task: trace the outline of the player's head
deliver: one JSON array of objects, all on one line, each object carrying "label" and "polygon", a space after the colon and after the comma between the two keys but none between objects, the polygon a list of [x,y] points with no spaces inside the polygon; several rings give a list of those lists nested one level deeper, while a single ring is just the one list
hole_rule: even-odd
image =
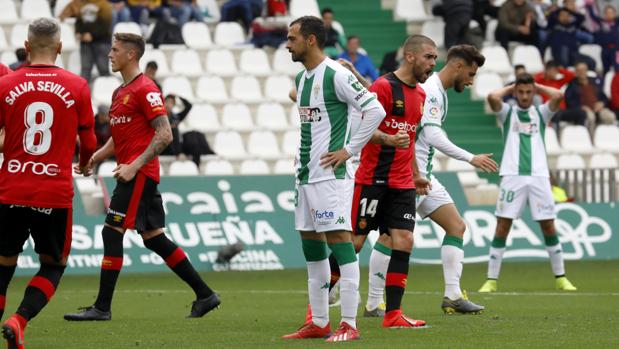
[{"label": "player's head", "polygon": [[471,45],[457,45],[452,47],[448,50],[446,64],[453,68],[453,85],[456,92],[463,92],[466,86],[472,85],[478,69],[480,67],[485,63],[485,58],[478,49]]},{"label": "player's head", "polygon": [[62,45],[60,38],[60,25],[55,19],[49,18],[38,18],[31,22],[28,27],[28,36],[25,42],[25,49],[29,54],[32,61],[42,56],[51,59],[55,61],[56,55],[61,53]]},{"label": "player's head", "polygon": [[138,64],[140,59],[145,51],[145,43],[142,36],[130,33],[115,33],[113,39],[112,46],[108,56],[112,66],[112,71],[117,72],[132,64]]},{"label": "player's head", "polygon": [[295,20],[291,23],[288,31],[286,47],[291,54],[293,61],[303,63],[306,61],[308,53],[314,50],[320,51],[324,48],[326,37],[325,27],[323,21],[319,18],[312,16],[304,16]]},{"label": "player's head", "polygon": [[534,80],[533,76],[527,73],[519,75],[516,79],[514,87],[514,94],[516,98],[519,107],[525,109],[529,108],[532,104],[535,93],[535,87]]},{"label": "player's head", "polygon": [[421,83],[425,82],[432,73],[433,69],[436,65],[436,61],[438,57],[436,43],[428,37],[421,35],[413,35],[408,37],[403,45],[404,59],[402,65],[406,65],[410,67],[414,78],[417,82]]}]

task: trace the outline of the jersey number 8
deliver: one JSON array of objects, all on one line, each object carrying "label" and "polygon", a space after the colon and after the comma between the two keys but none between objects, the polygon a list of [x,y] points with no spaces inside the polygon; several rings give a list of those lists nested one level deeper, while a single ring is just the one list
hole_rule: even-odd
[{"label": "jersey number 8", "polygon": [[[40,102],[35,102],[27,106],[25,113],[25,121],[26,131],[24,134],[23,141],[24,149],[28,154],[35,155],[43,155],[50,149],[52,134],[50,130],[53,123],[54,115],[53,109],[48,103]],[[40,122],[37,122],[37,118],[40,114]]]}]

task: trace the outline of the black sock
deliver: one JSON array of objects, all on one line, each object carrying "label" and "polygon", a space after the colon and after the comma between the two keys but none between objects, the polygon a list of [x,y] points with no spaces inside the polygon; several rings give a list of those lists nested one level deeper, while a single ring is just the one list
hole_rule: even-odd
[{"label": "black sock", "polygon": [[6,293],[7,289],[16,269],[16,265],[8,266],[0,265],[0,319],[2,318],[4,311],[6,303]]},{"label": "black sock", "polygon": [[409,266],[410,253],[408,252],[393,249],[388,267],[386,278],[386,310],[387,312],[400,309],[402,299],[405,289]]},{"label": "black sock", "polygon": [[329,291],[331,291],[340,278],[340,272],[339,265],[333,253],[332,252],[329,256],[329,261],[331,273],[331,275],[329,287]]},{"label": "black sock", "polygon": [[144,246],[158,254],[175,273],[192,288],[196,295],[197,299],[201,299],[211,296],[213,292],[202,279],[186,256],[183,250],[165,236],[165,234],[161,234],[149,239],[144,240]]},{"label": "black sock", "polygon": [[95,307],[102,311],[110,311],[112,299],[116,283],[123,264],[123,234],[109,227],[104,226],[102,233],[104,248],[104,255],[101,266],[100,283],[99,293],[95,302]]},{"label": "black sock", "polygon": [[35,317],[49,301],[54,294],[62,276],[65,268],[64,266],[60,266],[41,263],[41,266],[37,274],[32,278],[25,291],[25,294],[23,300],[16,313],[23,317],[27,321],[28,321]]}]

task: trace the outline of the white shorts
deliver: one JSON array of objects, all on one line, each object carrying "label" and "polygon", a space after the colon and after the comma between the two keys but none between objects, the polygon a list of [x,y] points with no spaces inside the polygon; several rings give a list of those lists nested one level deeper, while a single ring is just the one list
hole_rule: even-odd
[{"label": "white shorts", "polygon": [[416,211],[419,216],[424,219],[430,215],[436,210],[442,206],[454,203],[453,200],[442,184],[433,176],[431,179],[431,184],[432,188],[428,194],[423,196],[417,196],[416,201]]},{"label": "white shorts", "polygon": [[495,215],[502,218],[517,219],[521,217],[524,207],[528,201],[532,218],[536,221],[547,220],[556,218],[554,198],[552,194],[550,181],[548,177],[524,176],[503,176],[501,180],[499,196],[497,202]]},{"label": "white shorts", "polygon": [[301,185],[297,185],[297,204],[295,210],[295,229],[299,231],[309,231],[324,232],[341,230],[348,231],[352,231],[351,220],[351,215],[354,186],[354,179],[336,179]]}]

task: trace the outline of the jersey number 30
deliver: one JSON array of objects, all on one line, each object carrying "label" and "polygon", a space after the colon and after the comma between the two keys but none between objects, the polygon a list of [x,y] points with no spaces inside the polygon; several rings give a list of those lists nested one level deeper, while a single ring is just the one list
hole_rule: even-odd
[{"label": "jersey number 30", "polygon": [[[25,122],[26,130],[23,139],[24,150],[29,154],[34,155],[43,155],[50,149],[52,134],[50,130],[53,123],[54,115],[53,109],[48,103],[40,102],[35,102],[27,106],[25,113]],[[40,120],[36,120],[38,116]]]}]

